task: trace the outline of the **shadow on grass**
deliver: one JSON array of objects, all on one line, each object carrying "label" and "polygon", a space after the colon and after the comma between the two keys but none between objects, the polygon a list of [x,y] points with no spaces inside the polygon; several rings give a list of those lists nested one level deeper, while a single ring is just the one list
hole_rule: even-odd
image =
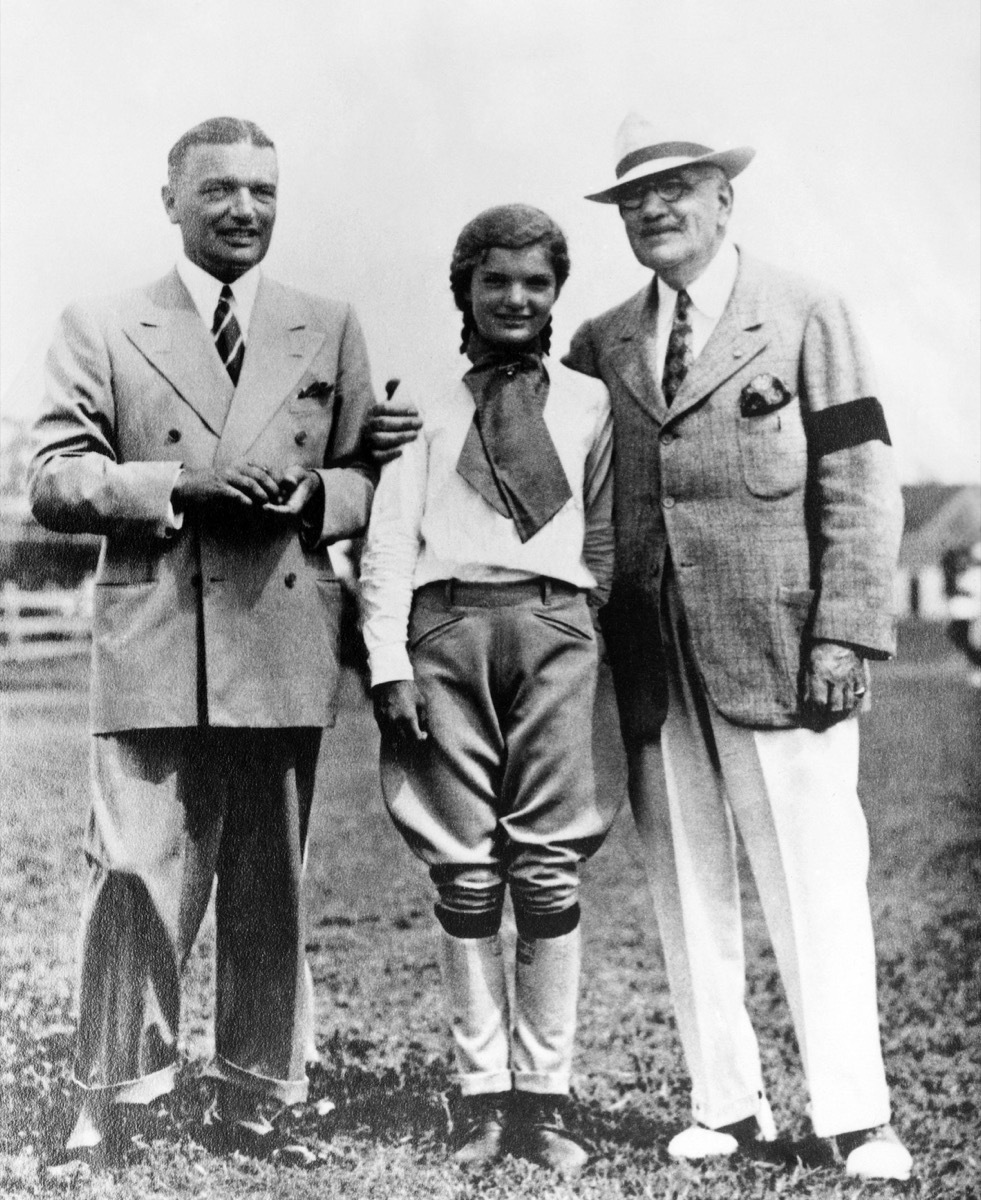
[{"label": "shadow on grass", "polygon": [[[443,1153],[452,1138],[461,1100],[447,1062],[428,1053],[422,1045],[410,1045],[399,1067],[372,1068],[380,1053],[370,1039],[336,1033],[321,1047],[322,1063],[309,1068],[310,1089],[307,1101],[289,1110],[284,1119],[290,1139],[315,1148],[334,1139],[391,1146],[411,1143],[421,1153]],[[21,1019],[11,1025],[4,1049],[8,1067],[3,1100],[0,1152],[15,1155],[29,1148],[45,1164],[64,1159],[64,1146],[78,1110],[79,1094],[71,1080],[76,1035],[65,1025],[40,1036],[30,1031],[28,1005],[21,1003]],[[676,1129],[632,1107],[617,1105],[610,1108],[595,1100],[572,1097],[568,1107],[569,1127],[602,1156],[631,1151],[658,1153]],[[202,1118],[213,1095],[213,1082],[205,1073],[204,1061],[183,1059],[174,1091],[149,1107],[146,1141],[202,1143]]]}]

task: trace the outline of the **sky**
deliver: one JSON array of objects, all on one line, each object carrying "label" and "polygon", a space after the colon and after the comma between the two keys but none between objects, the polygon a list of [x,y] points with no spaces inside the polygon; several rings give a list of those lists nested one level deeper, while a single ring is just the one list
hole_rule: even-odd
[{"label": "sky", "polygon": [[42,405],[41,364],[59,312],[71,300],[140,286],[170,269],[180,244],[160,202],[167,150],[186,128],[212,115],[232,114],[256,120],[276,142],[280,164],[279,216],[265,270],[284,282],[353,302],[365,330],[377,386],[390,376],[423,379],[457,369],[459,322],[448,289],[448,262],[458,230],[482,208],[509,200],[537,204],[559,221],[569,237],[574,268],[556,308],[554,346],[561,350],[578,324],[641,288],[650,276],[632,257],[616,210],[581,198],[613,182],[615,130],[631,109],[646,115],[668,140],[694,140],[719,149],[752,144],[758,156],[737,182],[732,238],[752,254],[823,280],[850,300],[869,342],[904,481],[972,482],[981,478],[981,11],[974,0],[405,0],[3,0],[0,9],[0,402],[6,415],[28,417]]}]

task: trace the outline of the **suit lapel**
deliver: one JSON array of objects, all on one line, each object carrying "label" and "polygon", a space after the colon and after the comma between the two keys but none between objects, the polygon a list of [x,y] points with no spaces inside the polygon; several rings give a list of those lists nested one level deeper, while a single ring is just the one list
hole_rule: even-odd
[{"label": "suit lapel", "polygon": [[739,270],[732,294],[717,325],[679,390],[669,411],[672,420],[690,410],[762,351],[769,341],[761,313],[758,291],[751,264],[741,254]]},{"label": "suit lapel", "polygon": [[159,371],[216,435],[221,433],[234,390],[231,382],[219,359],[209,333],[175,270],[149,289],[142,311],[123,325],[125,334],[150,363]]},{"label": "suit lapel", "polygon": [[227,462],[244,456],[299,381],[323,340],[323,330],[311,324],[309,310],[295,300],[285,288],[263,277],[258,290],[250,324],[242,370],[218,449],[217,460]]}]

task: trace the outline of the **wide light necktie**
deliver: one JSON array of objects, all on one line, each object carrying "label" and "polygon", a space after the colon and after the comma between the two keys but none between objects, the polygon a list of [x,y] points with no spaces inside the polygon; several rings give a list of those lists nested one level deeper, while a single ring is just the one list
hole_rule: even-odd
[{"label": "wide light necktie", "polygon": [[463,378],[473,397],[476,410],[457,463],[457,472],[500,514],[511,519],[523,544],[538,532],[573,495],[543,415],[549,391],[549,378],[538,346],[526,351],[492,346],[473,334],[467,352],[474,365]]},{"label": "wide light necktie", "polygon": [[219,355],[233,383],[237,385],[245,353],[245,345],[242,332],[233,310],[234,298],[230,285],[224,284],[214,316],[212,332]]},{"label": "wide light necktie", "polygon": [[662,379],[662,390],[666,405],[670,407],[694,361],[692,346],[692,329],[690,319],[691,300],[687,292],[683,289],[677,293],[673,322],[666,353]]}]

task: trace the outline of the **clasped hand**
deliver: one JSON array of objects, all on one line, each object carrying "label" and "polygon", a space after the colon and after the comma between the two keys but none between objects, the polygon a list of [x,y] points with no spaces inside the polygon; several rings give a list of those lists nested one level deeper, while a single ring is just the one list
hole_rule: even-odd
[{"label": "clasped hand", "polygon": [[810,646],[802,683],[802,711],[806,724],[811,728],[824,729],[848,717],[860,706],[868,689],[868,676],[865,662],[851,647],[830,641],[819,641]]},{"label": "clasped hand", "polygon": [[375,718],[383,737],[397,749],[402,745],[423,741],[428,738],[426,700],[413,680],[397,680],[376,685],[371,692]]},{"label": "clasped hand", "polygon": [[255,511],[297,518],[322,489],[322,481],[317,473],[297,464],[290,465],[278,480],[265,468],[246,459],[217,468],[183,469],[175,485],[173,494],[175,509]]}]

